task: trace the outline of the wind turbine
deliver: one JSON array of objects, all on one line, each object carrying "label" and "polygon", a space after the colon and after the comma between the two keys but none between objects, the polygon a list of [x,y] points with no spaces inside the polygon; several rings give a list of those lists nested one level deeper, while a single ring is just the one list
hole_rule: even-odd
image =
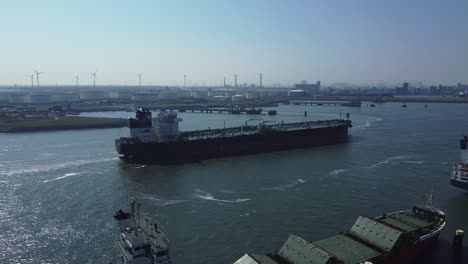
[{"label": "wind turbine", "polygon": [[97,71],[96,71],[93,73],[90,74],[93,75],[94,79],[93,85],[94,89],[96,85],[96,75]]},{"label": "wind turbine", "polygon": [[31,75],[25,75],[31,78],[31,88],[33,88],[33,85],[34,73]]},{"label": "wind turbine", "polygon": [[76,73],[78,74],[74,77],[76,80],[76,85],[78,88],[79,82],[79,73]]},{"label": "wind turbine", "polygon": [[37,82],[37,87],[39,87],[39,75],[45,72],[38,72],[35,68],[34,70],[36,74]]},{"label": "wind turbine", "polygon": [[137,73],[137,74],[139,78],[139,87],[141,87],[141,75],[142,77],[143,73]]}]

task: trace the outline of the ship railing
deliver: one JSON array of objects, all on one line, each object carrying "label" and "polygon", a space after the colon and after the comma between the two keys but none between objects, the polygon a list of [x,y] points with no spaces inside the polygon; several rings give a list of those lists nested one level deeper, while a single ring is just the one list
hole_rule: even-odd
[{"label": "ship railing", "polygon": [[[214,129],[200,130],[185,132],[180,133],[181,137],[196,138],[200,138],[221,137],[227,135],[235,135],[241,133],[247,134],[250,132],[255,132],[259,130],[259,126],[255,125],[247,125],[245,126],[228,128]],[[263,128],[269,128],[275,130],[285,130],[297,128],[327,127],[328,126],[340,126],[344,124],[348,124],[349,121],[337,119],[338,120],[310,121],[306,122],[284,123],[279,123],[270,125],[262,124]]]}]

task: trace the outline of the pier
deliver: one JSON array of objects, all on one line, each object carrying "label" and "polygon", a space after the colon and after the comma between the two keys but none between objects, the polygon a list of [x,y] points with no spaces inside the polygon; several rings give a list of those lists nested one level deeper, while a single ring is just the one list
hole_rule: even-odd
[{"label": "pier", "polygon": [[[219,113],[238,114],[243,114],[256,115],[261,114],[262,110],[263,109],[247,108],[221,108],[199,107],[180,107],[178,108],[171,108],[172,110],[176,110],[179,112],[185,112],[212,113]],[[160,107],[159,110],[165,110],[169,108],[166,108]]]},{"label": "pier", "polygon": [[322,106],[347,106],[360,107],[362,102],[358,101],[335,101],[315,100],[290,100],[289,103],[295,105],[303,105]]}]

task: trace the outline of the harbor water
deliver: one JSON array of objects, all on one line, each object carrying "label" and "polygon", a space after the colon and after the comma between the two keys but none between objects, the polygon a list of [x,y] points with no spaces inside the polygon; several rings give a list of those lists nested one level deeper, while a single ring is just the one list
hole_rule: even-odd
[{"label": "harbor water", "polygon": [[[456,229],[468,230],[468,194],[449,185],[449,179],[453,162],[459,159],[459,139],[468,132],[468,104],[429,104],[407,103],[407,108],[402,108],[400,103],[386,103],[367,108],[365,102],[361,108],[322,106],[280,105],[276,116],[261,116],[265,120],[291,122],[295,121],[334,119],[349,112],[353,121],[349,144],[209,160],[198,163],[164,166],[127,165],[119,159],[114,146],[114,139],[129,134],[125,129],[111,129],[5,134],[0,135],[0,263],[109,263],[116,259],[117,250],[113,241],[119,232],[112,216],[118,209],[127,207],[127,198],[131,194],[138,198],[145,216],[157,219],[167,231],[176,263],[231,263],[246,253],[265,253],[277,251],[290,234],[296,234],[307,240],[317,240],[347,230],[359,216],[373,216],[392,211],[410,209],[414,203],[424,203],[423,196],[434,188],[434,204],[447,213],[447,225],[441,236],[438,248],[427,254],[425,263],[446,263],[451,257],[451,241]],[[181,130],[216,128],[240,125],[259,116],[197,113],[186,112],[179,115],[184,121],[180,124]],[[134,113],[120,112],[85,113],[90,116],[129,117]]]}]

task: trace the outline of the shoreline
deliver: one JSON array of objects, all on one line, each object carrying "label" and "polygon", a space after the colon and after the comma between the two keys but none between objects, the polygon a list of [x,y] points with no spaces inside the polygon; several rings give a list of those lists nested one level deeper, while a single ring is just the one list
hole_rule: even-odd
[{"label": "shoreline", "polygon": [[29,118],[22,120],[17,120],[10,122],[0,121],[0,133],[10,133],[33,132],[53,131],[68,130],[94,129],[113,128],[118,128],[126,126],[127,122],[126,119],[116,118],[100,118],[90,117],[68,116],[59,116],[61,117],[41,118]]}]

